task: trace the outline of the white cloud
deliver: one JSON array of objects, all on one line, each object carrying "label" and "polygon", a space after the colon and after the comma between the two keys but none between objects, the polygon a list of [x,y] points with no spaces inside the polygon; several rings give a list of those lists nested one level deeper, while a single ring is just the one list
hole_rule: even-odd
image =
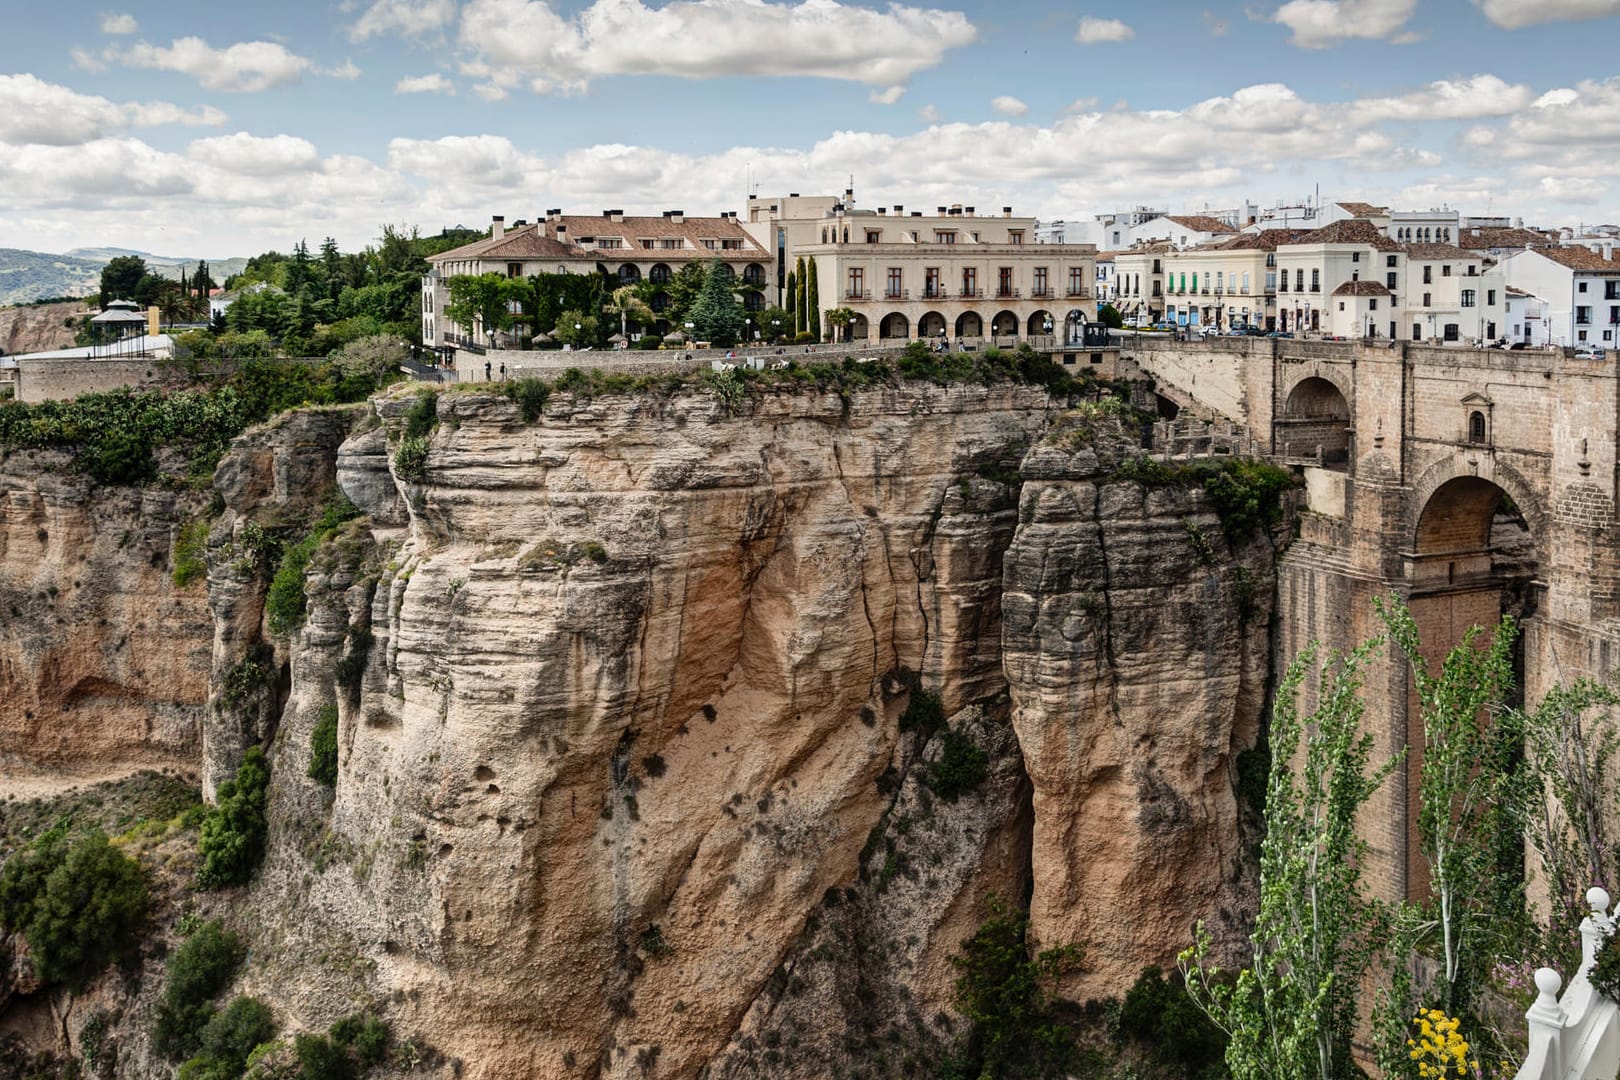
[{"label": "white cloud", "polygon": [[350,37],[356,41],[389,33],[397,33],[407,36],[418,36],[445,29],[454,19],[456,11],[455,0],[375,0],[349,30]]},{"label": "white cloud", "polygon": [[918,117],[924,121],[930,123],[936,123],[940,118],[940,113],[936,106],[932,104],[927,104],[918,109]]},{"label": "white cloud", "polygon": [[1025,115],[1029,112],[1027,104],[1015,97],[1003,95],[995,98],[991,101],[991,106],[994,111],[1002,115],[1012,117],[1020,117]]},{"label": "white cloud", "polygon": [[359,78],[362,72],[351,60],[346,59],[344,63],[335,67],[318,69],[318,74],[340,80],[351,81]]},{"label": "white cloud", "polygon": [[1086,16],[1081,18],[1075,36],[1075,41],[1085,45],[1122,42],[1134,39],[1134,30],[1122,21],[1115,19],[1105,19]]},{"label": "white cloud", "polygon": [[526,85],[536,92],[579,92],[594,78],[628,74],[649,74],[698,79],[726,76],[806,76],[849,80],[885,88],[903,84],[916,72],[939,64],[948,50],[974,42],[978,33],[963,13],[891,4],[884,12],[846,5],[836,0],[802,0],[798,4],[748,0],[678,0],[653,9],[638,0],[598,0],[572,18],[559,15],[546,0],[473,0],[462,10],[458,34],[465,58],[462,72],[507,88]]},{"label": "white cloud", "polygon": [[306,140],[292,136],[257,137],[243,131],[234,134],[192,141],[187,153],[191,159],[229,172],[263,176],[306,170],[317,164],[319,157],[315,146]]},{"label": "white cloud", "polygon": [[1495,75],[1484,74],[1457,81],[1443,80],[1433,82],[1424,90],[1395,97],[1362,100],[1357,107],[1376,119],[1437,120],[1475,119],[1513,114],[1530,106],[1535,95],[1527,85],[1507,83]]},{"label": "white cloud", "polygon": [[0,75],[0,142],[15,145],[71,146],[86,143],[132,126],[187,125],[221,125],[227,120],[224,112],[210,106],[190,110],[165,102],[116,104],[103,97],[83,94],[25,73],[16,75]]},{"label": "white cloud", "polygon": [[1290,0],[1276,11],[1273,20],[1288,27],[1294,32],[1290,43],[1305,48],[1327,48],[1352,39],[1384,40],[1399,33],[1415,11],[1417,0]]},{"label": "white cloud", "polygon": [[904,94],[906,88],[902,85],[895,85],[882,90],[874,89],[868,93],[869,101],[876,104],[889,105],[896,104]]},{"label": "white cloud", "polygon": [[134,15],[126,14],[104,13],[100,17],[99,26],[102,33],[110,35],[126,35],[136,33],[140,27]]},{"label": "white cloud", "polygon": [[394,94],[432,93],[455,94],[455,85],[441,73],[432,73],[421,76],[401,78],[395,85]]},{"label": "white cloud", "polygon": [[1488,19],[1497,26],[1506,29],[1516,29],[1545,22],[1583,20],[1620,15],[1620,0],[1474,0]]},{"label": "white cloud", "polygon": [[488,102],[495,102],[507,100],[510,95],[508,90],[492,83],[479,83],[472,88],[474,93],[482,99]]},{"label": "white cloud", "polygon": [[213,48],[199,36],[176,39],[167,49],[142,42],[126,49],[109,50],[103,53],[103,59],[142,68],[173,71],[193,76],[205,89],[228,92],[256,92],[301,81],[302,73],[313,65],[309,59],[293,55],[281,44],[265,41],[242,42],[220,49]]},{"label": "white cloud", "polygon": [[97,73],[107,71],[108,65],[91,52],[81,47],[73,46],[69,51],[75,67],[88,72]]}]

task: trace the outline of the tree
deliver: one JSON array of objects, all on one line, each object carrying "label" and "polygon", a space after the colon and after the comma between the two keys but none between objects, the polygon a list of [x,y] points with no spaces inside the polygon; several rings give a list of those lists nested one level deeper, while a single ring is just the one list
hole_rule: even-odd
[{"label": "tree", "polygon": [[809,318],[807,306],[808,298],[808,280],[804,258],[800,256],[796,263],[796,278],[799,287],[795,299],[794,309],[795,313],[795,336],[809,330]]},{"label": "tree", "polygon": [[[1444,967],[1444,1006],[1453,1014],[1470,1006],[1485,972],[1479,969],[1482,953],[1474,939],[1487,931],[1494,918],[1503,915],[1500,892],[1484,884],[1498,877],[1504,845],[1514,846],[1520,830],[1514,809],[1512,758],[1517,740],[1496,738],[1487,717],[1504,704],[1512,683],[1512,647],[1518,630],[1512,617],[1502,619],[1485,647],[1480,647],[1481,626],[1470,627],[1434,674],[1422,653],[1416,623],[1406,605],[1394,595],[1373,600],[1390,636],[1411,667],[1418,696],[1423,736],[1418,822],[1419,848],[1427,864]],[[1469,959],[1477,970],[1464,970]]]},{"label": "tree", "polygon": [[1361,729],[1363,668],[1378,644],[1375,640],[1322,667],[1317,710],[1302,719],[1297,708],[1305,672],[1317,664],[1317,646],[1310,645],[1290,666],[1278,689],[1271,730],[1272,757],[1260,858],[1260,902],[1251,939],[1252,959],[1229,984],[1208,961],[1209,937],[1200,924],[1194,944],[1177,959],[1190,995],[1230,1037],[1225,1060],[1234,1080],[1340,1080],[1351,1075],[1350,1042],[1356,1027],[1359,984],[1371,965],[1372,945],[1385,919],[1381,906],[1362,895],[1361,870],[1367,846],[1356,831],[1355,815],[1398,763],[1398,756],[1370,770],[1373,737]]},{"label": "tree", "polygon": [[732,276],[725,264],[716,259],[709,268],[703,289],[690,308],[687,317],[695,326],[694,333],[698,339],[722,345],[735,344],[743,333],[746,322],[746,316],[732,289]]},{"label": "tree", "polygon": [[617,316],[620,323],[620,333],[628,338],[628,321],[633,319],[644,326],[650,325],[655,319],[653,311],[641,297],[636,285],[626,285],[614,290],[602,308],[605,313]]},{"label": "tree", "polygon": [[146,916],[148,892],[141,866],[111,845],[105,836],[97,831],[70,841],[64,830],[49,830],[27,850],[13,856],[0,875],[0,926],[21,934],[28,941],[30,959],[38,977],[45,983],[61,983],[76,991],[109,963],[138,948],[137,931]]},{"label": "tree", "polygon": [[1097,316],[1098,322],[1111,329],[1118,329],[1123,327],[1124,323],[1123,315],[1111,303],[1105,303],[1098,308]]},{"label": "tree", "polygon": [[848,329],[852,323],[856,313],[850,307],[838,307],[827,310],[826,316],[828,325],[834,328],[836,340],[848,342]]},{"label": "tree", "polygon": [[596,316],[588,315],[577,309],[569,309],[560,313],[552,335],[559,342],[577,349],[593,344],[598,340],[599,326]]},{"label": "tree", "polygon": [[191,287],[194,294],[200,299],[206,301],[211,291],[217,286],[211,275],[210,269],[206,260],[200,260],[191,280]]},{"label": "tree", "polygon": [[492,272],[483,274],[452,277],[448,281],[449,301],[444,308],[444,314],[472,334],[476,325],[481,328],[488,342],[492,342],[496,332],[510,328],[515,323],[510,307],[511,301],[524,299],[529,290],[525,282]]},{"label": "tree", "polygon": [[100,288],[100,307],[104,311],[112,301],[117,299],[134,300],[137,287],[147,275],[147,268],[143,258],[133,255],[113,257],[101,271]]},{"label": "tree", "polygon": [[792,316],[787,310],[775,306],[765,308],[755,314],[755,321],[762,335],[772,340],[790,338],[792,331]]},{"label": "tree", "polygon": [[1044,950],[1031,958],[1027,916],[1006,906],[997,896],[989,897],[990,915],[973,935],[962,942],[962,953],[949,958],[959,974],[953,988],[953,1004],[972,1025],[962,1055],[970,1074],[981,1078],[1058,1077],[1068,1076],[1077,1056],[1073,1034],[1054,1016],[1055,986],[1059,978],[1080,965],[1084,953],[1072,944]]},{"label": "tree", "polygon": [[796,337],[800,329],[799,311],[800,312],[797,270],[789,272],[787,280],[786,293],[786,309],[789,313],[789,321],[784,323],[789,337]]},{"label": "tree", "polygon": [[669,305],[666,314],[673,324],[679,326],[690,319],[691,308],[707,282],[709,274],[708,268],[704,263],[695,261],[683,265],[672,277],[665,289],[669,299]]},{"label": "tree", "polygon": [[262,750],[254,745],[248,748],[234,778],[220,785],[216,805],[203,820],[199,832],[199,852],[202,862],[198,875],[199,885],[205,889],[246,882],[262,860],[267,838],[266,808],[269,767]]},{"label": "tree", "polygon": [[817,261],[813,258],[809,262],[808,294],[806,302],[807,318],[807,326],[810,333],[817,342],[821,340],[821,315],[819,303],[819,293],[817,271]]}]

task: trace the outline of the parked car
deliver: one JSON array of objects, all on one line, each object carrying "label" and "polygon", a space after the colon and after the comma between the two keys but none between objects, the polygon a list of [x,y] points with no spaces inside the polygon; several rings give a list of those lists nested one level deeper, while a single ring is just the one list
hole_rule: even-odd
[{"label": "parked car", "polygon": [[1514,341],[1509,347],[1510,351],[1519,351],[1529,349],[1529,343],[1525,341]]},{"label": "parked car", "polygon": [[1605,351],[1599,346],[1588,344],[1583,344],[1575,348],[1575,358],[1584,359],[1600,360],[1605,359]]},{"label": "parked car", "polygon": [[1290,339],[1295,336],[1292,332],[1282,331],[1271,331],[1266,336],[1270,338],[1285,338]]}]

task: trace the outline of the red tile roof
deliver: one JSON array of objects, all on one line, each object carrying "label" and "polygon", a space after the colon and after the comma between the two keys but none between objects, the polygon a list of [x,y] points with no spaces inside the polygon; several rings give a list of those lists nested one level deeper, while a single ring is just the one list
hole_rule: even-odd
[{"label": "red tile roof", "polygon": [[1610,260],[1587,248],[1578,246],[1571,247],[1537,248],[1536,253],[1568,268],[1580,271],[1594,271],[1620,273],[1620,261]]},{"label": "red tile roof", "polygon": [[1546,246],[1555,243],[1554,239],[1538,231],[1521,228],[1506,228],[1480,227],[1460,230],[1459,245],[1475,249],[1502,249]]},{"label": "red tile roof", "polygon": [[1215,234],[1230,234],[1237,231],[1234,227],[1215,217],[1204,215],[1184,215],[1182,216],[1166,216],[1165,220],[1170,221],[1194,230]]},{"label": "red tile roof", "polygon": [[1334,289],[1331,295],[1336,296],[1382,296],[1389,295],[1389,289],[1381,283],[1369,280],[1353,280],[1344,282]]},{"label": "red tile roof", "polygon": [[1400,246],[1386,237],[1370,222],[1360,219],[1347,219],[1309,232],[1294,241],[1295,244],[1360,244],[1370,246],[1382,251],[1400,251]]},{"label": "red tile roof", "polygon": [[1376,206],[1367,202],[1341,201],[1335,204],[1350,213],[1357,218],[1365,218],[1385,215],[1388,211],[1387,207]]}]

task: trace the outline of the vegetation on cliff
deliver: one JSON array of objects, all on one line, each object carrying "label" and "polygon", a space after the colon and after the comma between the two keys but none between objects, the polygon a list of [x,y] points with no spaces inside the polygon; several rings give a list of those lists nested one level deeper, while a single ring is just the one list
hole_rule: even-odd
[{"label": "vegetation on cliff", "polygon": [[198,885],[206,889],[246,883],[264,856],[268,829],[266,812],[269,766],[262,749],[255,746],[248,749],[235,777],[220,786],[217,801],[202,822],[199,838],[199,853],[203,861],[198,874]]},{"label": "vegetation on cliff", "polygon": [[35,975],[45,984],[62,984],[76,991],[111,962],[132,955],[138,945],[138,931],[147,916],[148,888],[141,866],[111,844],[99,830],[73,837],[65,825],[48,830],[27,849],[11,857],[0,874],[0,926],[24,936]]}]

